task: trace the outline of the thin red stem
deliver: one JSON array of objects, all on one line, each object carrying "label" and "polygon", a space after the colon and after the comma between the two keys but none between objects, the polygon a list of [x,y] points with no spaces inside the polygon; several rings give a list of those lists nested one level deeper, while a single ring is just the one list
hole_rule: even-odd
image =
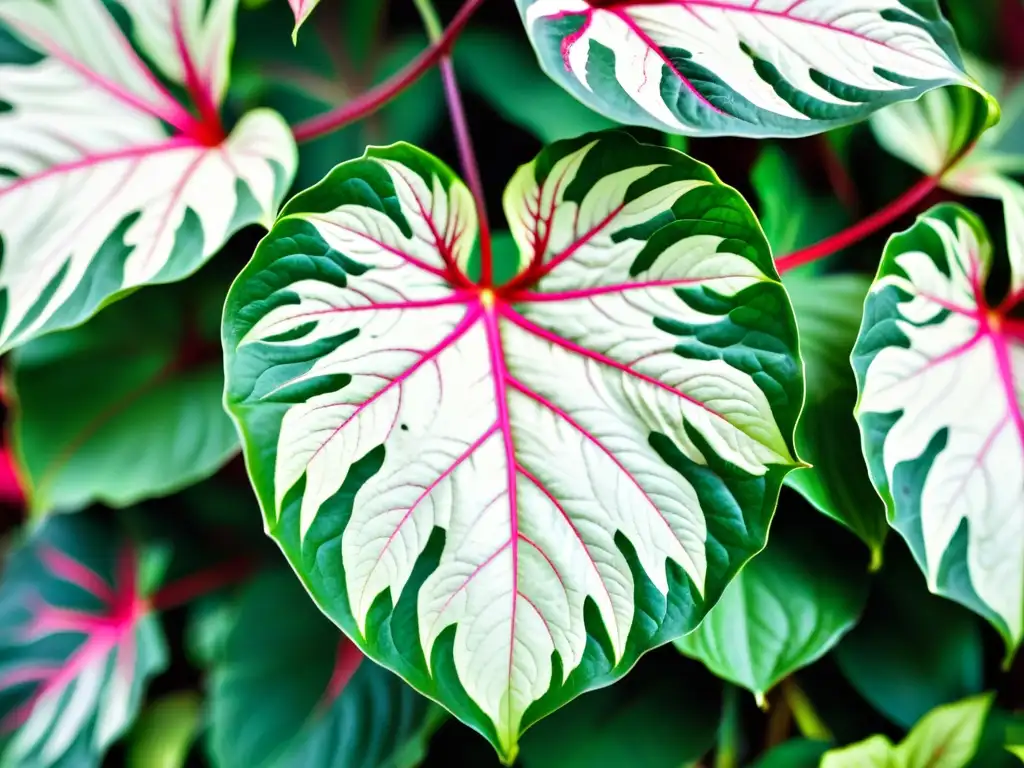
[{"label": "thin red stem", "polygon": [[164,586],[150,599],[150,604],[155,611],[164,611],[180,606],[219,589],[241,581],[252,572],[252,562],[247,558],[238,558],[206,570],[201,571]]},{"label": "thin red stem", "polygon": [[775,263],[780,274],[819,260],[858,243],[865,238],[879,231],[913,210],[930,194],[939,186],[942,174],[924,178],[899,197],[880,210],[851,227],[810,246],[779,258]]},{"label": "thin red stem", "polygon": [[493,258],[491,242],[491,235],[480,173],[453,64],[449,56],[445,56],[439,63],[463,172],[476,204],[479,223],[481,258],[481,277],[480,281],[483,286],[491,286],[493,282]]},{"label": "thin red stem", "polygon": [[421,77],[447,54],[472,16],[485,0],[466,0],[438,42],[428,48],[395,75],[343,106],[294,126],[293,131],[297,141],[304,142],[319,138],[373,113]]}]

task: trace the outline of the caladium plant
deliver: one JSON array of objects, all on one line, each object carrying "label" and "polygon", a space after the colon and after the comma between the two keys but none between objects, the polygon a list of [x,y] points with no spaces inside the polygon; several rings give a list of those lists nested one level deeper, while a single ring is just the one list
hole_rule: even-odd
[{"label": "caladium plant", "polygon": [[[0,4],[0,22],[7,27],[0,60],[0,178],[0,236],[3,246],[0,274],[0,351],[50,331],[79,324],[105,305],[144,284],[176,281],[197,270],[242,225],[271,219],[295,169],[295,147],[288,128],[277,115],[263,109],[244,116],[229,135],[223,127],[219,111],[227,83],[237,0],[116,0],[110,8],[100,0],[6,0]],[[126,36],[113,12],[126,16],[132,34]],[[184,104],[170,89],[186,93]]]},{"label": "caladium plant", "polygon": [[802,136],[860,120],[887,104],[916,98],[933,88],[949,85],[976,87],[964,70],[952,31],[941,15],[936,0],[622,0],[517,0],[527,31],[548,74],[590,107],[621,122],[691,135]]},{"label": "caladium plant", "polygon": [[[989,302],[995,253],[984,226],[973,214],[959,206],[941,206],[927,213],[911,230],[891,238],[867,302],[854,360],[860,392],[858,411],[865,451],[874,482],[885,500],[892,525],[905,537],[934,591],[956,599],[989,619],[1005,638],[1009,658],[1019,646],[1024,628],[1024,492],[1024,322],[1017,313],[1024,294],[1012,293],[1001,303]],[[1014,265],[1012,285],[1018,285],[1022,277]]]},{"label": "caladium plant", "polygon": [[165,643],[141,582],[139,548],[86,515],[50,519],[6,564],[0,603],[0,766],[65,766],[94,764],[111,743],[122,735],[138,712],[147,680],[162,671],[167,663]]},{"label": "caladium plant", "polygon": [[229,293],[224,322],[228,407],[236,419],[267,524],[318,603],[367,652],[477,728],[510,760],[522,729],[582,691],[618,678],[644,651],[694,628],[739,567],[762,546],[782,480],[796,464],[791,439],[804,395],[794,321],[762,233],[746,203],[706,167],[671,149],[644,145],[614,131],[553,144],[515,175],[505,192],[505,209],[519,252],[499,285],[489,242],[476,243],[477,219],[470,191],[439,160],[406,145],[370,150],[291,201]]},{"label": "caladium plant", "polygon": [[[933,0],[466,0],[449,10],[416,0],[0,0],[0,526],[0,768],[256,766],[615,768],[861,766],[1009,768],[1021,743],[1011,668],[1024,628],[1024,92],[1019,87],[1024,8],[1018,0],[943,0],[969,56]],[[919,212],[957,196],[999,200],[937,207],[884,247]],[[822,136],[779,144],[709,137],[791,138]],[[759,220],[732,184],[757,193]],[[452,136],[438,133],[446,105]]]}]

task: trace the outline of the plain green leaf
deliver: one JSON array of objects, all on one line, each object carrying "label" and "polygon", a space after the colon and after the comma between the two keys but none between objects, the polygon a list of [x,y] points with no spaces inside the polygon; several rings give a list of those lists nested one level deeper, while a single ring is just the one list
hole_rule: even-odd
[{"label": "plain green leaf", "polygon": [[859,625],[837,646],[834,657],[850,684],[879,711],[898,725],[908,728],[934,707],[951,702],[981,691],[983,663],[982,637],[978,623],[968,611],[951,602],[929,594],[921,575],[902,551],[901,558],[892,553],[872,591],[866,612]]},{"label": "plain green leaf", "polygon": [[531,49],[516,36],[502,34],[495,30],[487,31],[472,30],[462,36],[454,53],[454,60],[459,74],[466,87],[490,103],[503,118],[529,132],[541,141],[546,143],[612,127],[615,123],[598,115],[560,88],[538,68],[536,58]]},{"label": "plain green leaf", "polygon": [[127,761],[128,768],[184,768],[190,748],[201,726],[201,699],[196,692],[184,691],[165,696],[152,704],[145,709],[129,738]]},{"label": "plain green leaf", "polygon": [[745,566],[697,629],[676,641],[676,647],[685,654],[704,662],[713,673],[753,692],[760,703],[771,688],[786,676],[818,659],[832,648],[855,624],[865,602],[867,591],[867,576],[863,569],[823,550],[820,542],[795,536],[779,536],[777,532],[770,540],[766,549]]},{"label": "plain green leaf", "polygon": [[47,335],[14,353],[11,380],[14,398],[12,440],[33,513],[75,510],[96,500],[115,507],[128,506],[147,498],[169,494],[212,474],[238,451],[238,437],[222,406],[223,372],[217,336],[218,314],[226,286],[198,275],[182,285],[147,289],[106,309],[82,327]]},{"label": "plain green leaf", "polygon": [[391,673],[361,657],[359,651],[314,606],[290,572],[276,571],[259,576],[241,595],[228,633],[222,634],[223,616],[214,611],[196,619],[215,622],[213,631],[193,630],[193,637],[206,637],[210,667],[211,746],[216,765],[222,768],[316,768],[343,765],[347,768],[407,768],[425,754],[424,741],[439,722],[429,703]]},{"label": "plain green leaf", "polygon": [[818,768],[822,757],[829,748],[829,744],[825,742],[800,739],[795,739],[776,746],[756,762],[753,768]]}]

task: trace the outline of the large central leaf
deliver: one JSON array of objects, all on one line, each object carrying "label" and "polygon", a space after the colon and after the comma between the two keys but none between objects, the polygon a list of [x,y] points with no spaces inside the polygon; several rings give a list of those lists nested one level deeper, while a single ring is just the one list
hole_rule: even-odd
[{"label": "large central leaf", "polygon": [[612,133],[554,144],[516,175],[505,194],[506,214],[521,252],[508,283],[490,285],[491,253],[482,253],[482,280],[474,283],[476,215],[469,190],[441,162],[407,145],[370,150],[363,159],[339,165],[322,183],[293,200],[229,293],[225,319],[229,409],[240,424],[248,463],[269,527],[321,606],[368,652],[483,732],[509,760],[522,729],[583,691],[621,676],[644,651],[694,628],[738,568],[762,546],[783,477],[795,463],[791,439],[803,396],[794,320],[763,235],[746,203],[706,167],[672,150],[640,144]]},{"label": "large central leaf", "polygon": [[793,136],[816,133],[861,119],[886,104],[914,98],[935,87],[956,83],[976,87],[963,71],[954,36],[934,0],[560,0],[517,0],[528,32],[546,72],[590,107],[619,121],[693,135]]},{"label": "large central leaf", "polygon": [[[47,332],[81,323],[104,305],[141,285],[179,280],[199,268],[241,225],[271,219],[295,169],[295,147],[288,128],[278,115],[265,110],[248,113],[228,136],[222,129],[218,110],[225,91],[237,0],[116,0],[119,16],[128,15],[129,39],[102,0],[4,0],[0,5],[0,295],[0,351]],[[185,91],[189,98],[184,106],[168,88]],[[155,65],[152,70],[135,48]]]}]

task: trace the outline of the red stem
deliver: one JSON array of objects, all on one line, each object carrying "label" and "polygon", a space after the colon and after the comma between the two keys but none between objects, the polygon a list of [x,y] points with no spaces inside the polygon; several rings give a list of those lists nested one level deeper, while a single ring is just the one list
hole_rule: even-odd
[{"label": "red stem", "polygon": [[776,266],[780,274],[824,258],[853,245],[884,228],[913,210],[932,192],[940,185],[941,174],[924,178],[899,197],[880,210],[851,227],[810,246],[777,259]]},{"label": "red stem", "polygon": [[493,282],[493,260],[490,230],[482,182],[477,161],[453,64],[449,56],[445,56],[439,63],[463,172],[475,201],[479,222],[481,257],[481,285],[490,286]]},{"label": "red stem", "polygon": [[396,74],[377,86],[365,92],[351,102],[324,114],[298,124],[293,129],[296,141],[303,142],[319,138],[373,113],[422,76],[448,53],[463,29],[485,0],[466,0],[438,42],[428,48]]},{"label": "red stem", "polygon": [[183,578],[164,586],[149,601],[155,611],[165,611],[187,603],[221,588],[239,582],[248,576],[252,570],[252,562],[246,558],[239,558]]}]

